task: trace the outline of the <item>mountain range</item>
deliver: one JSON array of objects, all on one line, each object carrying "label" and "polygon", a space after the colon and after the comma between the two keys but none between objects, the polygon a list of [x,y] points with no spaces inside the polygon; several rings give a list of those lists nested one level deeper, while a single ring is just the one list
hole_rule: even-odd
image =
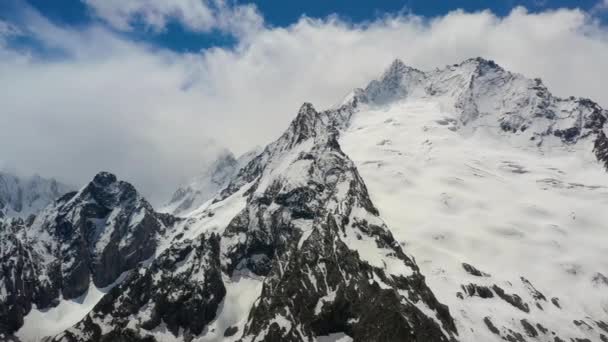
[{"label": "mountain range", "polygon": [[303,104],[287,129],[277,140],[238,159],[227,152],[190,184],[179,189],[166,207],[157,212],[131,185],[104,171],[79,190],[65,194],[31,217],[0,220],[0,339],[15,341],[538,341],[565,342],[608,341],[608,249],[607,214],[601,209],[608,201],[608,144],[606,122],[608,112],[589,99],[554,97],[541,81],[507,71],[492,61],[476,58],[431,71],[419,71],[396,59],[377,80],[351,92],[338,106],[320,112],[310,103]]}]

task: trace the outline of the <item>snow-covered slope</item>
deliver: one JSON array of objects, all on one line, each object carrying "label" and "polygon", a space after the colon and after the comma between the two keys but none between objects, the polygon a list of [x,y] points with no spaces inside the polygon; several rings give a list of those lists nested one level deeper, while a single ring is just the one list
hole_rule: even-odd
[{"label": "snow-covered slope", "polygon": [[459,65],[426,73],[413,70],[396,61],[382,78],[359,92],[360,107],[340,139],[341,146],[356,164],[382,217],[405,249],[415,257],[434,292],[452,310],[462,341],[524,340],[541,341],[606,341],[608,336],[608,260],[602,256],[608,254],[608,213],[602,209],[608,202],[608,175],[594,153],[597,141],[602,139],[606,112],[587,99],[555,99],[540,83],[506,71],[489,61],[474,58]]},{"label": "snow-covered slope", "polygon": [[9,218],[20,217],[25,219],[30,215],[37,213],[56,199],[67,192],[73,190],[68,186],[63,184],[53,179],[47,179],[36,175],[24,178],[16,176],[8,172],[0,171],[0,218]]},{"label": "snow-covered slope", "polygon": [[194,179],[187,184],[179,187],[173,195],[171,199],[160,211],[180,216],[187,216],[207,201],[213,198],[219,191],[223,189],[235,175],[238,170],[247,164],[252,159],[262,151],[259,147],[248,152],[237,158],[228,150],[221,152],[214,162],[209,165]]}]

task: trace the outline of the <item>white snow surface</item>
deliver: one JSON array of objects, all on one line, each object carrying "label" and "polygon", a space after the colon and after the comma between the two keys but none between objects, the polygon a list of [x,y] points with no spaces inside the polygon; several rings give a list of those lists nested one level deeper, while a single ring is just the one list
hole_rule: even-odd
[{"label": "white snow surface", "polygon": [[115,286],[121,283],[129,273],[125,272],[110,286],[103,288],[98,288],[91,281],[87,293],[76,299],[68,300],[61,298],[58,306],[43,310],[39,310],[34,306],[30,312],[24,318],[24,324],[15,335],[23,342],[36,342],[40,341],[45,337],[57,335],[77,323],[85,317],[102,298],[106,294]]},{"label": "white snow surface", "polygon": [[[226,295],[218,310],[216,319],[207,326],[201,337],[194,339],[194,342],[203,342],[236,341],[241,337],[243,330],[248,318],[249,313],[254,303],[260,295],[264,279],[246,270],[244,271],[236,271],[230,279],[224,274],[224,283],[226,287]],[[238,329],[236,333],[229,337],[225,337],[224,333],[228,327],[235,327]]]},{"label": "white snow surface", "polygon": [[[415,258],[431,289],[442,303],[447,304],[456,320],[460,338],[464,341],[492,341],[501,339],[490,332],[482,321],[487,315],[498,328],[506,327],[523,333],[520,318],[539,323],[565,339],[586,336],[599,340],[599,328],[590,333],[572,324],[573,320],[598,319],[608,317],[608,286],[592,281],[598,272],[606,274],[608,270],[608,228],[608,212],[603,209],[608,203],[608,176],[591,153],[591,141],[581,141],[575,145],[552,145],[541,148],[492,127],[478,127],[474,134],[464,134],[455,128],[451,120],[460,114],[448,111],[440,99],[422,96],[373,107],[365,107],[353,116],[350,126],[341,135],[340,144],[345,153],[354,161],[368,188],[372,201],[380,211],[380,215],[407,252]],[[532,304],[528,315],[496,297],[489,299],[474,297],[460,299],[455,296],[462,284],[499,285],[508,293],[518,293],[525,302],[535,303],[521,279],[522,275],[549,299],[555,297],[560,298],[561,310],[549,302],[542,302],[543,311]],[[492,277],[476,277],[466,273],[462,267],[463,261],[489,273]]]}]

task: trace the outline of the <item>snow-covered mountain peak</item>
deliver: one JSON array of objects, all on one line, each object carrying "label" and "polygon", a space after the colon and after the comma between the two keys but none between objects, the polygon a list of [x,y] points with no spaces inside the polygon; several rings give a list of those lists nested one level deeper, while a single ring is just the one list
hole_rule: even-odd
[{"label": "snow-covered mountain peak", "polygon": [[53,179],[44,178],[38,175],[34,175],[30,177],[20,177],[8,172],[0,171],[0,218],[5,217],[20,217],[25,218],[38,212],[57,198],[67,192],[72,188]]},{"label": "snow-covered mountain peak", "polygon": [[98,186],[102,187],[107,186],[118,181],[115,175],[111,173],[103,171],[102,171],[100,172],[94,176],[92,183]]},{"label": "snow-covered mountain peak", "polygon": [[573,97],[563,99],[552,95],[539,78],[530,79],[520,74],[508,71],[492,61],[477,57],[469,59],[460,63],[425,72],[405,66],[402,62],[396,61],[376,80],[371,81],[366,88],[355,90],[344,103],[361,103],[371,107],[388,106],[396,102],[421,100],[436,103],[445,114],[448,120],[454,120],[454,128],[465,134],[470,134],[480,130],[504,135],[519,141],[520,145],[539,146],[553,146],[573,144],[580,140],[600,133],[607,115],[601,107],[592,101]]},{"label": "snow-covered mountain peak", "polygon": [[411,67],[407,66],[400,60],[396,59],[385,71],[378,80],[371,81],[364,90],[366,100],[376,104],[385,104],[410,95],[416,89],[417,85],[423,81],[426,75],[423,72]]}]

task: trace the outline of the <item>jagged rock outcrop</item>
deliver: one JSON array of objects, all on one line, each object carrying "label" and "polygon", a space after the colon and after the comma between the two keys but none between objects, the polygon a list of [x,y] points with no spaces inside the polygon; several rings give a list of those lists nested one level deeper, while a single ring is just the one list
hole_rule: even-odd
[{"label": "jagged rock outcrop", "polygon": [[47,307],[56,304],[59,294],[60,280],[57,276],[58,264],[53,263],[45,269],[43,257],[31,248],[31,239],[26,233],[27,225],[21,218],[8,221],[0,222],[0,338],[6,338],[23,326],[23,318],[31,309],[33,303],[39,307]]},{"label": "jagged rock outcrop", "polygon": [[55,340],[68,341],[122,341],[153,340],[140,335],[137,330],[152,330],[163,324],[174,336],[181,336],[188,341],[194,336],[201,334],[205,326],[214,319],[226,292],[221,277],[219,253],[219,235],[201,236],[194,241],[176,244],[165,251],[148,267],[132,273],[122,284],[112,289],[85,319],[73,328],[58,336]]},{"label": "jagged rock outcrop", "polygon": [[34,218],[27,221],[17,220],[3,226],[2,233],[3,237],[0,252],[2,260],[1,294],[0,301],[8,310],[7,314],[0,315],[0,333],[11,334],[20,328],[23,323],[22,319],[31,309],[34,303],[39,310],[57,306],[59,299],[74,299],[86,294],[91,285],[101,288],[110,286],[125,272],[135,268],[142,262],[153,257],[161,238],[175,219],[167,215],[155,213],[151,205],[128,183],[117,180],[113,174],[101,172],[87,185],[79,191],[64,195]]}]

